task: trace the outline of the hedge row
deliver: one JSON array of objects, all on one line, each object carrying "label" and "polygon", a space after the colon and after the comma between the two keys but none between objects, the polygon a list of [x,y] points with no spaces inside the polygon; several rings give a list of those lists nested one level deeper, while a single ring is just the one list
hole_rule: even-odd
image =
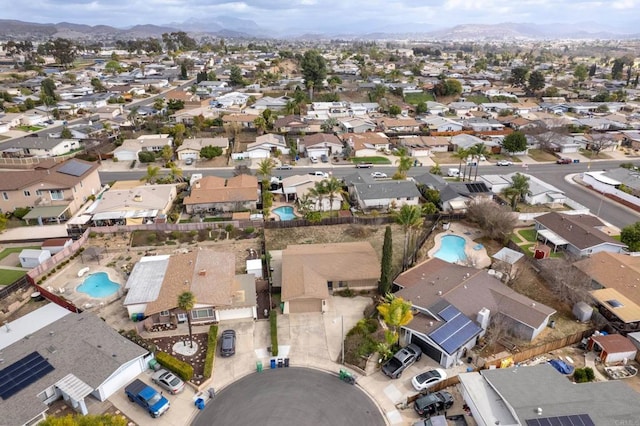
[{"label": "hedge row", "polygon": [[164,352],[158,351],[155,355],[156,359],[159,364],[173,372],[178,376],[185,381],[190,381],[194,374],[193,367],[189,364],[184,362],[174,357],[169,354]]},{"label": "hedge row", "polygon": [[277,310],[270,310],[270,322],[271,344],[271,352],[272,356],[278,356],[278,348],[277,325]]},{"label": "hedge row", "polygon": [[206,356],[204,366],[204,371],[203,375],[206,380],[211,377],[214,364],[217,343],[218,327],[217,325],[211,325],[209,329],[208,335],[208,339]]}]

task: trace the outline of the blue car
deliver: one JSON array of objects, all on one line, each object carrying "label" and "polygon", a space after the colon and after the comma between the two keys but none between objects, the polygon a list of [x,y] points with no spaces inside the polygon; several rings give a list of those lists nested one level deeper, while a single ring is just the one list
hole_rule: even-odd
[{"label": "blue car", "polygon": [[550,365],[554,367],[557,371],[564,375],[569,375],[573,373],[574,369],[574,367],[568,364],[561,360],[557,359],[553,359],[553,360],[548,361]]}]

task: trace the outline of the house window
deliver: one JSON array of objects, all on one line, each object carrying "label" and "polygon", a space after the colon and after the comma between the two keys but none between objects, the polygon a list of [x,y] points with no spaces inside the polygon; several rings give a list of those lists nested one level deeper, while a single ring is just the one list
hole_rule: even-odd
[{"label": "house window", "polygon": [[171,313],[167,310],[162,311],[160,312],[160,316],[169,316],[170,314]]},{"label": "house window", "polygon": [[24,191],[23,192],[23,193],[25,197],[29,197],[31,196],[30,191],[26,190]]},{"label": "house window", "polygon": [[211,308],[204,308],[202,309],[192,310],[191,313],[193,319],[195,319],[210,318],[214,316],[213,313],[213,309]]},{"label": "house window", "polygon": [[42,195],[42,191],[40,190],[36,190],[35,194],[37,195],[35,196],[40,196]]},{"label": "house window", "polygon": [[49,191],[51,199],[52,200],[63,200],[63,191],[61,190],[52,190],[50,191]]},{"label": "house window", "polygon": [[7,192],[3,192],[2,195],[3,200],[8,200],[9,198],[9,197]]}]

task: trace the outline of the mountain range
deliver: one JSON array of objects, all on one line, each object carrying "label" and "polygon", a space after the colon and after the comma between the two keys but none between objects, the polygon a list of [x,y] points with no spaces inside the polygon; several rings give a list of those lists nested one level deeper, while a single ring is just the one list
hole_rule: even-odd
[{"label": "mountain range", "polygon": [[[613,28],[606,27],[593,22],[541,24],[525,23],[475,24],[464,24],[446,28],[436,28],[432,25],[421,23],[405,23],[401,26],[397,25],[385,25],[383,21],[368,23],[366,32],[353,30],[349,32],[340,27],[322,29],[282,28],[275,30],[262,27],[254,21],[227,16],[220,16],[207,20],[192,19],[184,22],[175,22],[159,25],[148,24],[124,28],[101,25],[94,26],[64,22],[58,23],[36,23],[13,20],[0,20],[0,39],[42,39],[60,37],[74,39],[127,39],[153,37],[158,37],[167,32],[184,31],[194,36],[211,36],[231,38],[288,38],[297,37],[301,39],[339,38],[348,39],[427,39],[450,40],[493,40],[516,39],[618,39],[639,38],[640,34],[625,34]],[[406,32],[406,28],[416,28],[410,33]],[[353,25],[349,28],[365,28],[358,25]]]}]

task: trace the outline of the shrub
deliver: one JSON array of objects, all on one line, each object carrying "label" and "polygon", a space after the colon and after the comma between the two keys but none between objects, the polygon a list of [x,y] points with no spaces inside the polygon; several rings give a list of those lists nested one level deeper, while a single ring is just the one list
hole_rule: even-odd
[{"label": "shrub", "polygon": [[576,368],[573,375],[574,381],[577,383],[582,383],[587,381],[586,373],[584,369],[580,368]]},{"label": "shrub", "polygon": [[590,382],[595,380],[595,375],[593,369],[590,367],[585,367],[584,370],[587,381]]},{"label": "shrub", "polygon": [[184,362],[164,352],[157,352],[155,355],[157,360],[159,364],[173,372],[179,377],[184,380],[188,382],[192,378],[194,373],[193,368],[190,364]]},{"label": "shrub", "polygon": [[216,350],[218,330],[218,325],[213,325],[209,327],[208,339],[206,356],[205,360],[203,377],[206,379],[211,377],[214,364]]},{"label": "shrub", "polygon": [[248,227],[243,231],[247,234],[253,234],[255,230],[256,229],[252,227]]},{"label": "shrub", "polygon": [[30,209],[31,211],[30,207],[18,207],[20,208],[16,208],[13,212],[13,216],[17,218],[18,219],[23,219],[24,216],[29,213]]},{"label": "shrub", "polygon": [[271,346],[271,352],[273,356],[278,356],[278,348],[277,325],[277,314],[276,310],[271,310],[269,319],[270,319]]}]

